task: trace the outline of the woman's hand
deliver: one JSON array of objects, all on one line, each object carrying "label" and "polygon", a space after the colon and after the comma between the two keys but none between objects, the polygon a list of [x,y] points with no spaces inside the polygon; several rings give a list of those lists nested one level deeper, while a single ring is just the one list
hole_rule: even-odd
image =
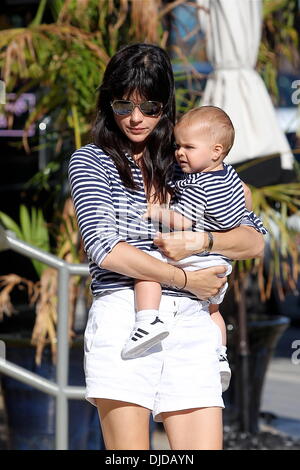
[{"label": "woman's hand", "polygon": [[186,271],[188,281],[185,290],[189,291],[195,295],[201,300],[206,300],[213,296],[217,295],[220,289],[224,286],[227,281],[227,276],[223,277],[228,267],[221,265],[194,271]]},{"label": "woman's hand", "polygon": [[177,232],[167,233],[163,233],[157,232],[153,242],[160,250],[164,255],[176,261],[177,261],[196,253],[200,253],[205,250],[207,242],[207,235],[203,232],[179,231]]}]

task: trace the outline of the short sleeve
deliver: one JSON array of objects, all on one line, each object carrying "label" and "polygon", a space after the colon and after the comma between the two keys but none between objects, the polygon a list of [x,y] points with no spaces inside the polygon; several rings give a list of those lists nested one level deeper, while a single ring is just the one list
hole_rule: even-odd
[{"label": "short sleeve", "polygon": [[256,229],[256,230],[264,235],[266,235],[268,232],[265,227],[264,227],[261,219],[252,211],[245,210],[245,214],[241,222],[241,225],[245,225],[250,226]]}]

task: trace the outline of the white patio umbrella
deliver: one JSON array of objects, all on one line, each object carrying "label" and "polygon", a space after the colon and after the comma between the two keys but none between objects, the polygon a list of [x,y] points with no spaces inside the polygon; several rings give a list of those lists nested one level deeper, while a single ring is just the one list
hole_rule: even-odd
[{"label": "white patio umbrella", "polygon": [[233,148],[225,161],[232,164],[280,152],[281,158],[281,168],[286,169],[293,169],[293,156],[286,137],[280,128],[273,105],[265,85],[263,81],[255,69],[261,36],[262,18],[262,0],[197,0],[198,5],[206,9],[199,9],[199,18],[202,29],[205,33],[207,43],[206,47],[208,58],[215,70],[208,78],[201,105],[212,105],[219,106],[227,112],[232,120],[236,130],[236,138]]}]

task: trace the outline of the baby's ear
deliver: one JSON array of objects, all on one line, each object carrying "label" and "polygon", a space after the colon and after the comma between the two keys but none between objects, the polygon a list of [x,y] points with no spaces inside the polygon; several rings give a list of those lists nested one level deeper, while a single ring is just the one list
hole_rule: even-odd
[{"label": "baby's ear", "polygon": [[223,152],[224,149],[222,144],[216,144],[214,145],[213,154],[214,152],[213,160],[218,160],[221,156]]}]

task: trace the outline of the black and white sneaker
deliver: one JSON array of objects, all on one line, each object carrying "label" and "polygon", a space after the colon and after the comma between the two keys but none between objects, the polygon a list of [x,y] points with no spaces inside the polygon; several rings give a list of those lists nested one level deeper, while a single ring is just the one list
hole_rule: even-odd
[{"label": "black and white sneaker", "polygon": [[144,321],[136,322],[133,330],[128,340],[122,350],[121,355],[123,359],[132,359],[138,357],[153,346],[161,341],[169,335],[169,332],[164,322],[157,316],[153,322],[151,323]]},{"label": "black and white sneaker", "polygon": [[231,370],[228,361],[226,353],[223,352],[219,354],[219,358],[220,372],[221,378],[222,392],[225,392],[229,387],[230,382],[231,378]]}]

